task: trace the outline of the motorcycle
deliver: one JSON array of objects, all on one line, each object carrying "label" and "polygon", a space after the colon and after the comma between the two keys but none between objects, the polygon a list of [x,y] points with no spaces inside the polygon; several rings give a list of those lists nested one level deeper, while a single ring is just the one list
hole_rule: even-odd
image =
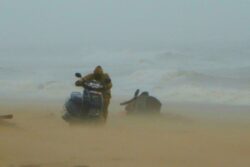
[{"label": "motorcycle", "polygon": [[[83,93],[79,92],[72,92],[70,96],[66,101],[64,105],[65,111],[66,111],[63,116],[62,118],[66,121],[71,124],[74,123],[93,122],[91,121],[98,122],[104,122],[103,113],[104,102],[102,93],[99,91],[103,89],[103,85],[99,82],[95,80],[90,80],[92,81],[86,82],[81,86],[84,88]],[[75,75],[78,79],[82,77],[80,73],[76,73]]]}]

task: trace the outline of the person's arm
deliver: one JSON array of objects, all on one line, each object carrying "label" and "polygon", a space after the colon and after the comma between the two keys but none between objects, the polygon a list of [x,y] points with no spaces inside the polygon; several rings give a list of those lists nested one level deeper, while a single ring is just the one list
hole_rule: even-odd
[{"label": "person's arm", "polygon": [[108,74],[106,74],[105,85],[105,90],[108,90],[112,88],[112,82]]},{"label": "person's arm", "polygon": [[75,85],[78,86],[83,86],[83,84],[87,81],[91,80],[93,76],[91,75],[93,74],[89,74],[85,76],[75,82]]},{"label": "person's arm", "polygon": [[81,80],[83,83],[87,81],[93,80],[93,74],[89,74],[87,75],[82,78],[81,79]]}]

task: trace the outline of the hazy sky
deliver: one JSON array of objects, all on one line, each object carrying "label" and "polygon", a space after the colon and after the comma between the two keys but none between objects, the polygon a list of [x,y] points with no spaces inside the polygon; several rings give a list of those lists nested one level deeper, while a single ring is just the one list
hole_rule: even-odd
[{"label": "hazy sky", "polygon": [[65,45],[80,46],[84,45],[93,46],[106,46],[104,45],[115,46],[163,46],[169,44],[212,43],[233,43],[250,41],[250,0],[0,0],[0,44],[2,48],[15,46],[19,47],[40,46],[58,46]]}]

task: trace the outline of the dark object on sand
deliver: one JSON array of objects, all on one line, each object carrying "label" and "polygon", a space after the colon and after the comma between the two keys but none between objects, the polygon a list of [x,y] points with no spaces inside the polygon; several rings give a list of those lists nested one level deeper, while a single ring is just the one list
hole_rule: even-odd
[{"label": "dark object on sand", "polygon": [[12,119],[13,117],[13,115],[11,114],[7,114],[9,115],[0,115],[0,120],[3,119]]},{"label": "dark object on sand", "polygon": [[[92,80],[92,81],[84,83],[83,88],[84,86],[84,90],[83,93],[77,92],[72,92],[70,98],[66,101],[64,106],[66,111],[63,117],[64,120],[70,123],[80,123],[93,121],[102,122],[104,121],[103,116],[103,96],[101,92],[100,91],[103,87],[100,83],[95,80]],[[76,73],[75,76],[79,78],[81,77],[81,73]]]},{"label": "dark object on sand", "polygon": [[125,108],[128,114],[139,113],[160,113],[161,107],[161,102],[156,98],[152,96],[150,96],[148,92],[142,92],[139,96],[139,89],[137,89],[135,93],[133,98],[132,99],[122,103],[119,105],[126,105]]}]

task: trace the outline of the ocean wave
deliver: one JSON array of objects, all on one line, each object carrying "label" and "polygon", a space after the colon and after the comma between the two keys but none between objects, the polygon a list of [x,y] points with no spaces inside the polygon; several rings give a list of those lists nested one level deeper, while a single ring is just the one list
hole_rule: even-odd
[{"label": "ocean wave", "polygon": [[177,72],[168,73],[163,75],[158,84],[159,85],[168,85],[166,84],[175,85],[188,85],[186,84],[193,85],[207,87],[213,87],[230,88],[247,89],[250,87],[249,82],[250,84],[250,78],[234,78],[217,76],[205,74],[193,71],[175,71]]},{"label": "ocean wave", "polygon": [[223,64],[224,58],[213,56],[205,56],[205,58],[196,54],[192,54],[192,51],[184,52],[177,50],[162,50],[160,51],[144,51],[140,52],[130,51],[105,52],[99,51],[84,53],[77,55],[65,55],[53,57],[52,55],[46,55],[38,60],[33,61],[32,56],[23,57],[22,61],[18,65],[18,56],[14,57],[11,64],[7,58],[3,59],[6,65],[0,65],[0,71],[1,75],[0,82],[0,90],[1,96],[18,94],[21,96],[27,96],[30,94],[37,96],[41,95],[65,98],[69,95],[71,91],[77,90],[81,91],[81,89],[75,87],[74,83],[76,79],[73,72],[80,72],[84,75],[93,71],[94,67],[99,64],[103,66],[105,71],[109,73],[112,79],[113,85],[112,93],[116,96],[131,96],[136,89],[148,91],[163,100],[169,101],[173,100],[178,101],[209,101],[217,103],[249,104],[250,77],[249,73],[250,69],[250,65],[239,61],[232,64]]},{"label": "ocean wave", "polygon": [[115,93],[122,95],[129,96],[137,89],[145,90],[151,92],[156,96],[157,96],[164,101],[188,101],[220,103],[237,104],[243,104],[247,105],[249,104],[248,100],[250,99],[250,79],[246,78],[237,79],[228,77],[223,77],[211,75],[206,74],[194,71],[188,71],[174,70],[167,71],[156,69],[142,69],[136,71],[125,77],[121,78],[120,85],[115,88]]},{"label": "ocean wave", "polygon": [[194,71],[172,70],[167,71],[159,69],[141,69],[129,74],[123,78],[124,82],[129,83],[140,84],[138,83],[143,82],[143,84],[154,84],[154,86],[171,86],[186,85],[190,85],[208,87],[234,88],[243,89],[247,89],[250,87],[249,82],[250,84],[250,78],[234,78],[226,76],[221,76],[211,75],[199,72]]}]

